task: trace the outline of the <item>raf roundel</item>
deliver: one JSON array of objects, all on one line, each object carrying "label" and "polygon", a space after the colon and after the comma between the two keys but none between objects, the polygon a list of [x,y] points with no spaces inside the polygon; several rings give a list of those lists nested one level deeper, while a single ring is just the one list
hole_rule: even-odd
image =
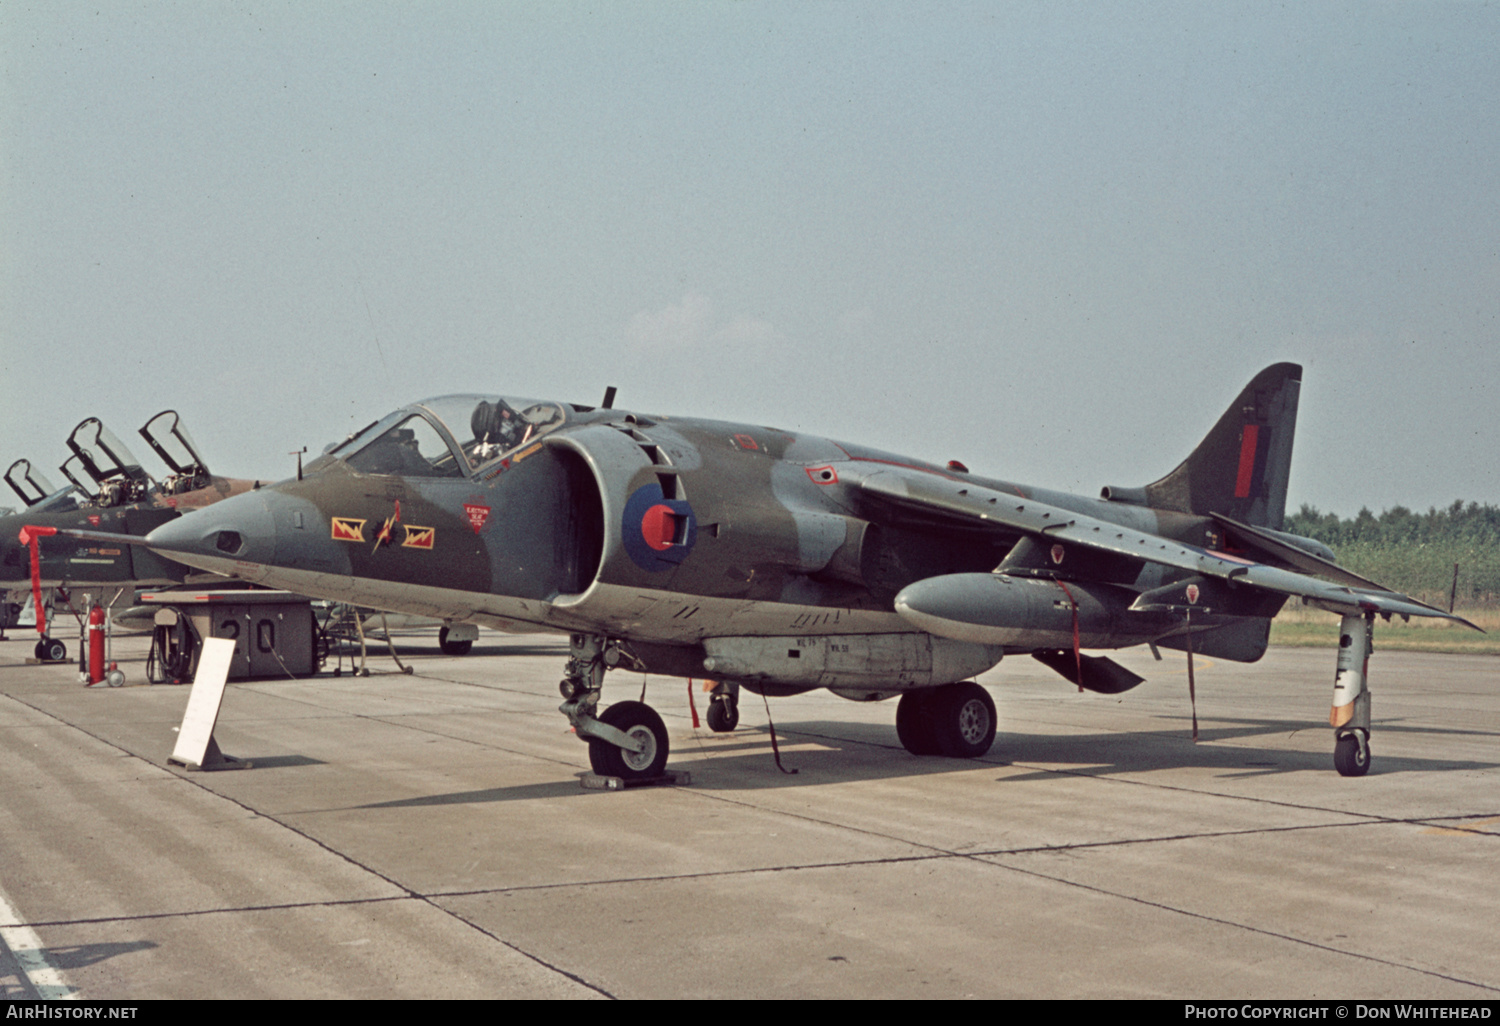
[{"label": "raf roundel", "polygon": [[696,540],[696,519],[687,501],[666,499],[659,483],[653,482],[636,490],[627,501],[622,518],[622,537],[625,550],[635,564],[650,573],[673,569],[687,558]]}]

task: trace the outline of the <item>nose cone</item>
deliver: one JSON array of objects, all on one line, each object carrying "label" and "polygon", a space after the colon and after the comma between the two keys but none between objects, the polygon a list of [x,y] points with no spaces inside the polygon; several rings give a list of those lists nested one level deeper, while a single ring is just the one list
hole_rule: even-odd
[{"label": "nose cone", "polygon": [[247,565],[274,565],[276,557],[276,525],[264,492],[254,491],[229,498],[164,524],[147,534],[146,543],[171,558],[194,567],[214,572],[244,576]]}]

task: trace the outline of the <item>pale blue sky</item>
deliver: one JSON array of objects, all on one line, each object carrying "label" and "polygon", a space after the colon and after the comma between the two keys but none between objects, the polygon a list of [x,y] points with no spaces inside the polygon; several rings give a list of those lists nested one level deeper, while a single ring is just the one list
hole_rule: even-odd
[{"label": "pale blue sky", "polygon": [[96,414],[127,439],[155,411],[176,406],[218,473],[275,478],[292,473],[291,449],[320,447],[406,400],[474,389],[593,403],[614,383],[622,408],[760,422],[967,464],[979,473],[1092,494],[1103,484],[1140,484],[1172,469],[1257,369],[1286,358],[1306,367],[1290,499],[1341,512],[1500,498],[1500,9],[1488,4],[556,3],[3,3],[0,22],[0,467],[23,455],[50,471],[73,424]]}]

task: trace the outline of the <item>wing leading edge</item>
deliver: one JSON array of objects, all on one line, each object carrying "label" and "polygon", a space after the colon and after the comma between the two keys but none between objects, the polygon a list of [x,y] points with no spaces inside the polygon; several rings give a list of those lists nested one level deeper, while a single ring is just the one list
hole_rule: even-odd
[{"label": "wing leading edge", "polygon": [[[969,529],[979,527],[1009,534],[1019,533],[1050,545],[1077,546],[1088,550],[1166,566],[1191,574],[1221,580],[1234,587],[1246,587],[1296,598],[1346,616],[1359,613],[1444,618],[1481,631],[1475,624],[1399,592],[1390,590],[1289,544],[1271,534],[1218,515],[1212,519],[1234,529],[1247,554],[1243,556],[1196,546],[975,484],[896,468],[860,475],[860,493],[879,505],[887,505]],[[1286,561],[1288,567],[1255,560],[1252,555]],[[1331,581],[1312,576],[1313,572],[1336,578]]]}]

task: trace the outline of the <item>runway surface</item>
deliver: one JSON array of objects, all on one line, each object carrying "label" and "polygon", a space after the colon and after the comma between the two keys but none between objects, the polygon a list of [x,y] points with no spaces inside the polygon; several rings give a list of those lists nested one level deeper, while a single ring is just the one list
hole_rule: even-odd
[{"label": "runway surface", "polygon": [[[1191,742],[1185,657],[1119,656],[1149,681],[1125,696],[1082,694],[1029,657],[1008,659],[984,678],[999,706],[1001,734],[985,759],[912,758],[896,741],[893,703],[855,704],[822,692],[769,703],[789,776],[776,769],[762,700],[745,694],[739,731],[723,736],[692,727],[684,681],[662,677],[643,683],[673,735],[670,768],[690,772],[691,786],[608,793],[581,789],[588,754],[557,711],[563,640],[484,634],[470,656],[444,657],[430,636],[402,641],[413,676],[372,655],[371,676],[230,682],[215,736],[225,752],[255,764],[237,772],[189,773],[166,767],[190,689],[144,683],[144,639],[116,640],[127,687],[81,687],[75,666],[25,666],[33,640],[16,630],[0,647],[0,986],[4,997],[164,998],[861,997],[1497,998],[1500,986],[1500,659],[1377,651],[1371,663],[1375,726],[1371,775],[1347,780],[1334,773],[1327,717],[1334,667],[1331,617],[1329,650],[1275,649],[1257,665],[1196,662],[1201,744]],[[642,677],[612,672],[605,702],[640,697]]]}]

